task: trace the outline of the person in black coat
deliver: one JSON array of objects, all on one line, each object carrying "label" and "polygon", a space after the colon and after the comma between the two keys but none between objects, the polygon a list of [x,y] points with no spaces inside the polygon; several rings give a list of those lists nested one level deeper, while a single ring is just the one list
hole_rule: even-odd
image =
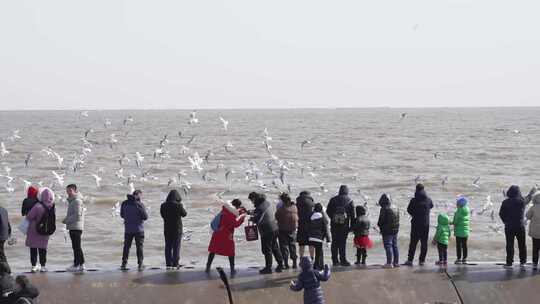
[{"label": "person in black coat", "polygon": [[505,226],[506,248],[506,252],[507,254],[505,267],[512,267],[514,256],[514,239],[517,239],[519,252],[519,255],[521,267],[525,267],[527,256],[525,222],[525,209],[527,204],[530,200],[531,193],[527,199],[523,198],[519,186],[512,185],[506,193],[508,198],[503,201],[500,208],[499,215]]},{"label": "person in black coat", "polygon": [[26,276],[22,275],[18,275],[15,280],[17,287],[15,291],[8,296],[9,303],[20,304],[31,304],[36,303],[35,299],[39,296],[39,292],[37,288],[32,285]]},{"label": "person in black coat", "polygon": [[251,192],[247,198],[254,204],[255,209],[252,213],[250,220],[257,225],[261,240],[261,248],[262,252],[265,257],[265,267],[259,271],[262,274],[268,274],[272,273],[272,254],[278,264],[275,270],[277,272],[282,272],[283,266],[283,261],[281,253],[278,243],[278,226],[275,217],[275,208],[271,203],[266,200],[266,195],[259,193]]},{"label": "person in black coat", "polygon": [[414,198],[412,198],[407,208],[407,212],[411,215],[411,229],[408,259],[405,265],[412,267],[417,245],[420,240],[421,244],[421,247],[419,259],[419,265],[422,266],[424,265],[428,249],[429,230],[430,220],[430,212],[433,207],[432,200],[427,195],[422,184],[417,184]]},{"label": "person in black coat", "polygon": [[346,255],[346,244],[348,235],[352,228],[355,218],[354,204],[352,200],[349,196],[349,190],[346,185],[342,185],[339,190],[339,194],[331,199],[328,204],[326,212],[330,218],[331,224],[332,242],[331,249],[333,265],[350,266],[350,264],[347,260]]},{"label": "person in black coat", "polygon": [[8,303],[12,303],[9,300],[9,295],[13,293],[14,291],[14,281],[11,275],[11,270],[7,262],[2,261],[1,263],[0,261],[0,304]]},{"label": "person in black coat", "polygon": [[304,256],[306,247],[309,246],[309,236],[310,218],[313,212],[313,209],[315,204],[313,199],[311,196],[309,191],[302,191],[296,199],[296,204],[298,211],[298,219],[297,240],[299,247],[299,255],[300,257]]},{"label": "person in black coat", "polygon": [[187,213],[182,203],[181,204],[182,199],[180,193],[176,190],[171,190],[168,195],[165,202],[161,204],[160,211],[161,217],[163,218],[164,224],[165,250],[166,265],[167,269],[179,268],[179,255],[183,231],[183,227],[182,218],[188,215]]},{"label": "person in black coat", "polygon": [[379,200],[379,205],[381,207],[377,224],[379,228],[382,237],[387,259],[386,268],[399,267],[399,253],[397,240],[399,229],[399,211],[394,209],[389,196],[383,193]]}]

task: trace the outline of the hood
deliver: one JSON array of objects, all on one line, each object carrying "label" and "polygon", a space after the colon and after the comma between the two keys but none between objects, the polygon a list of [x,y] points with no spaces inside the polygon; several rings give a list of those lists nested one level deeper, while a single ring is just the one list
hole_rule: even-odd
[{"label": "hood", "polygon": [[239,212],[239,210],[234,207],[231,203],[225,202],[223,205],[223,210],[226,210],[231,213],[237,217],[240,215]]},{"label": "hood", "polygon": [[533,194],[532,199],[533,204],[536,205],[540,205],[540,191],[537,191],[537,192]]},{"label": "hood", "polygon": [[39,190],[38,188],[34,186],[30,186],[27,191],[27,198],[36,199],[37,199],[38,194]]},{"label": "hood", "polygon": [[168,195],[166,199],[166,202],[173,203],[180,203],[182,200],[180,193],[176,190],[171,190]]},{"label": "hood", "polygon": [[422,201],[426,199],[427,199],[427,195],[425,191],[426,190],[420,190],[415,192],[415,199]]},{"label": "hood", "polygon": [[522,196],[520,188],[516,185],[512,185],[508,190],[507,192],[507,196],[510,198],[521,198]]},{"label": "hood", "polygon": [[439,214],[437,219],[438,225],[440,225],[444,226],[449,225],[449,219],[448,215],[444,214]]},{"label": "hood", "polygon": [[312,268],[312,263],[310,258],[305,256],[300,258],[300,262],[299,264],[302,271],[310,271]]},{"label": "hood", "polygon": [[349,193],[349,191],[348,186],[344,185],[341,185],[339,189],[339,195],[348,195]]},{"label": "hood", "polygon": [[266,195],[262,193],[259,193],[257,196],[256,201],[256,205],[259,205],[265,202],[266,200]]},{"label": "hood", "polygon": [[135,202],[137,201],[135,197],[136,196],[134,196],[131,194],[127,194],[127,201],[131,202]]},{"label": "hood", "polygon": [[384,194],[380,197],[379,201],[379,205],[382,207],[386,207],[391,205],[391,201],[389,197],[385,194]]},{"label": "hood", "polygon": [[55,197],[55,195],[53,191],[47,187],[41,188],[38,194],[38,200],[45,204],[45,205],[50,206],[53,204]]}]

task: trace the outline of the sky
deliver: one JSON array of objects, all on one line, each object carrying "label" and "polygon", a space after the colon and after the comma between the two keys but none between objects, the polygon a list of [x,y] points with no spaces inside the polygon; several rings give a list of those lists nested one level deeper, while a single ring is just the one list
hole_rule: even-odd
[{"label": "sky", "polygon": [[0,5],[0,110],[45,109],[147,109],[389,107],[472,107],[495,106],[540,106],[540,33],[540,1],[474,0],[357,0],[353,1],[283,0],[266,1],[254,0],[177,0],[173,1],[63,0],[1,0]]}]

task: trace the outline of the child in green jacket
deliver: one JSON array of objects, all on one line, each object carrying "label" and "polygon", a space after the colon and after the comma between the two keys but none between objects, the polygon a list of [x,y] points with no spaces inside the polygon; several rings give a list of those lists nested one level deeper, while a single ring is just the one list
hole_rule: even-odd
[{"label": "child in green jacket", "polygon": [[461,196],[456,200],[457,208],[452,223],[454,226],[454,232],[456,239],[456,243],[457,259],[454,264],[467,264],[467,256],[468,252],[467,243],[470,231],[470,211],[468,205],[468,201],[466,197]]},{"label": "child in green jacket", "polygon": [[433,241],[433,243],[437,245],[439,256],[439,261],[436,262],[436,265],[443,266],[447,266],[447,252],[448,244],[450,236],[450,224],[449,217],[445,214],[438,214],[438,222],[435,235]]}]

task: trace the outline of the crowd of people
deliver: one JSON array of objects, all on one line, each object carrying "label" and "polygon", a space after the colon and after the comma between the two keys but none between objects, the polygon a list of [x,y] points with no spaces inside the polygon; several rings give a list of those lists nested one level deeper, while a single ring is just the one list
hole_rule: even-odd
[{"label": "crowd of people", "polygon": [[[222,209],[214,218],[210,224],[213,231],[209,245],[206,272],[210,271],[212,263],[216,255],[228,257],[232,275],[236,274],[234,231],[247,220],[257,229],[265,264],[259,273],[267,274],[297,267],[299,258],[309,256],[313,269],[321,272],[325,268],[323,248],[325,242],[330,244],[333,266],[351,267],[346,251],[349,234],[353,234],[352,244],[356,249],[356,265],[365,265],[369,250],[374,246],[370,234],[373,229],[364,206],[353,204],[347,185],[341,185],[338,194],[329,201],[325,209],[321,203],[316,203],[308,191],[302,191],[294,202],[287,192],[280,194],[278,204],[271,203],[263,193],[252,192],[247,196],[255,208],[248,210],[239,199],[223,203]],[[501,204],[499,215],[505,227],[506,245],[506,267],[511,268],[514,261],[514,239],[518,242],[520,266],[524,268],[527,260],[525,224],[530,220],[529,235],[532,239],[533,270],[537,271],[540,248],[540,191],[535,187],[524,198],[518,186],[512,185],[507,192],[507,197]],[[26,245],[30,251],[31,272],[46,272],[48,239],[56,229],[55,193],[46,186],[40,189],[30,186],[21,207],[24,220],[18,228],[26,234]],[[456,243],[456,264],[467,264],[468,252],[467,242],[470,232],[470,213],[468,198],[461,196],[456,199],[456,211],[451,219],[447,213],[438,214],[436,230],[432,242],[437,248],[439,257],[436,264],[445,267],[448,262],[448,245],[453,230]],[[419,266],[425,265],[428,248],[430,229],[430,217],[433,204],[422,184],[417,184],[414,196],[408,204],[407,211],[411,218],[410,240],[407,259],[403,265],[413,266],[417,246],[420,241]],[[135,241],[139,272],[144,270],[144,222],[149,218],[142,200],[142,190],[136,190],[122,203],[120,215],[124,221],[124,246],[120,270],[127,270],[128,257],[133,240]],[[163,222],[165,245],[165,258],[167,270],[178,269],[183,229],[182,218],[187,216],[180,193],[172,189],[159,209]],[[68,206],[66,216],[62,221],[69,233],[73,251],[73,263],[67,270],[73,272],[85,271],[85,261],[82,245],[85,216],[85,207],[76,185],[70,184],[66,188]],[[385,269],[399,267],[398,235],[400,227],[400,215],[389,194],[382,194],[378,202],[380,208],[376,231],[381,235],[386,255]],[[5,242],[10,239],[12,230],[6,209],[0,206],[0,271],[5,275],[10,273],[4,250]],[[17,278],[21,290],[32,289],[25,277]],[[526,211],[527,205],[532,202],[532,206]],[[2,299],[8,299],[4,291]],[[278,266],[273,269],[274,259]]]}]

